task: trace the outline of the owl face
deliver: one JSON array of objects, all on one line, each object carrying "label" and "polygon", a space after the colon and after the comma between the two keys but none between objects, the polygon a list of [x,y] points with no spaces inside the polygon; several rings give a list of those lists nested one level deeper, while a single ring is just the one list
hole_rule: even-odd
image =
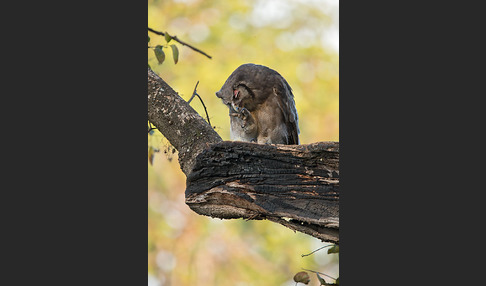
[{"label": "owl face", "polygon": [[253,106],[252,102],[254,97],[251,91],[245,85],[241,84],[239,84],[233,88],[231,103],[231,105],[235,111],[239,112],[241,108],[245,108],[249,110],[252,110]]}]

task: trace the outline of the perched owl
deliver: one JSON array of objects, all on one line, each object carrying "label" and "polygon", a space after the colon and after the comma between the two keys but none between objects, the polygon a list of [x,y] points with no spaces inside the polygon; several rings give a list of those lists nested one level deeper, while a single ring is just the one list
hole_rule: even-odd
[{"label": "perched owl", "polygon": [[264,66],[249,63],[241,65],[231,74],[222,87],[216,94],[217,97],[221,98],[224,104],[228,105],[231,125],[230,130],[231,140],[253,142],[271,144],[299,144],[299,138],[298,115],[296,110],[291,87],[283,77],[276,71]]}]

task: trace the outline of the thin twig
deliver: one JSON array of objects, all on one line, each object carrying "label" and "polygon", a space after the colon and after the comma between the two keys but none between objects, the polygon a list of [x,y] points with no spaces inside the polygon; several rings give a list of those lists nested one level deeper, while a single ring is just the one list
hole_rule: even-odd
[{"label": "thin twig", "polygon": [[200,100],[204,108],[207,118],[208,123],[212,128],[212,126],[210,122],[208,113],[205,105],[202,99],[197,92],[197,88],[199,81],[197,82],[192,95],[188,102],[189,103],[191,102],[195,95],[196,96],[197,96]]},{"label": "thin twig", "polygon": [[[204,52],[182,41],[177,38],[177,36],[171,36],[172,39],[181,44],[190,48],[195,51],[200,53],[203,55],[204,55],[210,59],[212,59],[213,58]],[[148,26],[148,31],[149,31],[158,35],[166,36],[165,35],[165,33],[157,31],[154,30],[149,27]]]},{"label": "thin twig", "polygon": [[323,273],[315,271],[302,268],[303,270],[308,271],[315,273],[318,273],[326,276],[332,279],[336,280],[336,278],[335,278]]},{"label": "thin twig", "polygon": [[196,95],[200,100],[204,108],[207,118],[208,123],[211,127],[212,129],[212,126],[210,122],[208,113],[206,109],[206,107],[203,101],[200,96],[196,93]]},{"label": "thin twig", "polygon": [[303,257],[308,256],[320,250],[321,249],[325,248],[326,247],[332,246],[332,243],[331,245],[327,245],[319,248],[318,249],[313,251],[311,253],[305,254],[300,255]]},{"label": "thin twig", "polygon": [[199,81],[197,81],[197,82],[192,95],[190,99],[188,101],[189,105],[190,103],[196,94],[197,91],[196,91]]}]

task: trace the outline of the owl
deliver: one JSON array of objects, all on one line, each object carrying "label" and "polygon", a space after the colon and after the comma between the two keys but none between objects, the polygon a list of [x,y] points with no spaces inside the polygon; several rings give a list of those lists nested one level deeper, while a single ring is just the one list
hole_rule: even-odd
[{"label": "owl", "polygon": [[231,74],[221,88],[216,94],[229,109],[230,123],[230,134],[231,140],[238,141],[254,142],[266,144],[299,144],[298,134],[300,133],[298,125],[298,116],[291,88],[287,82],[279,73],[274,70],[262,65],[248,63],[240,66]]}]

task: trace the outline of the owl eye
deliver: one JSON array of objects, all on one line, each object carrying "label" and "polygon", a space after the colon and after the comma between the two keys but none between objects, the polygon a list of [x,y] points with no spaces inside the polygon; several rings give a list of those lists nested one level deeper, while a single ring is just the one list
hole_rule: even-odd
[{"label": "owl eye", "polygon": [[234,90],[233,92],[234,96],[232,96],[236,99],[237,99],[239,94],[239,90]]}]

